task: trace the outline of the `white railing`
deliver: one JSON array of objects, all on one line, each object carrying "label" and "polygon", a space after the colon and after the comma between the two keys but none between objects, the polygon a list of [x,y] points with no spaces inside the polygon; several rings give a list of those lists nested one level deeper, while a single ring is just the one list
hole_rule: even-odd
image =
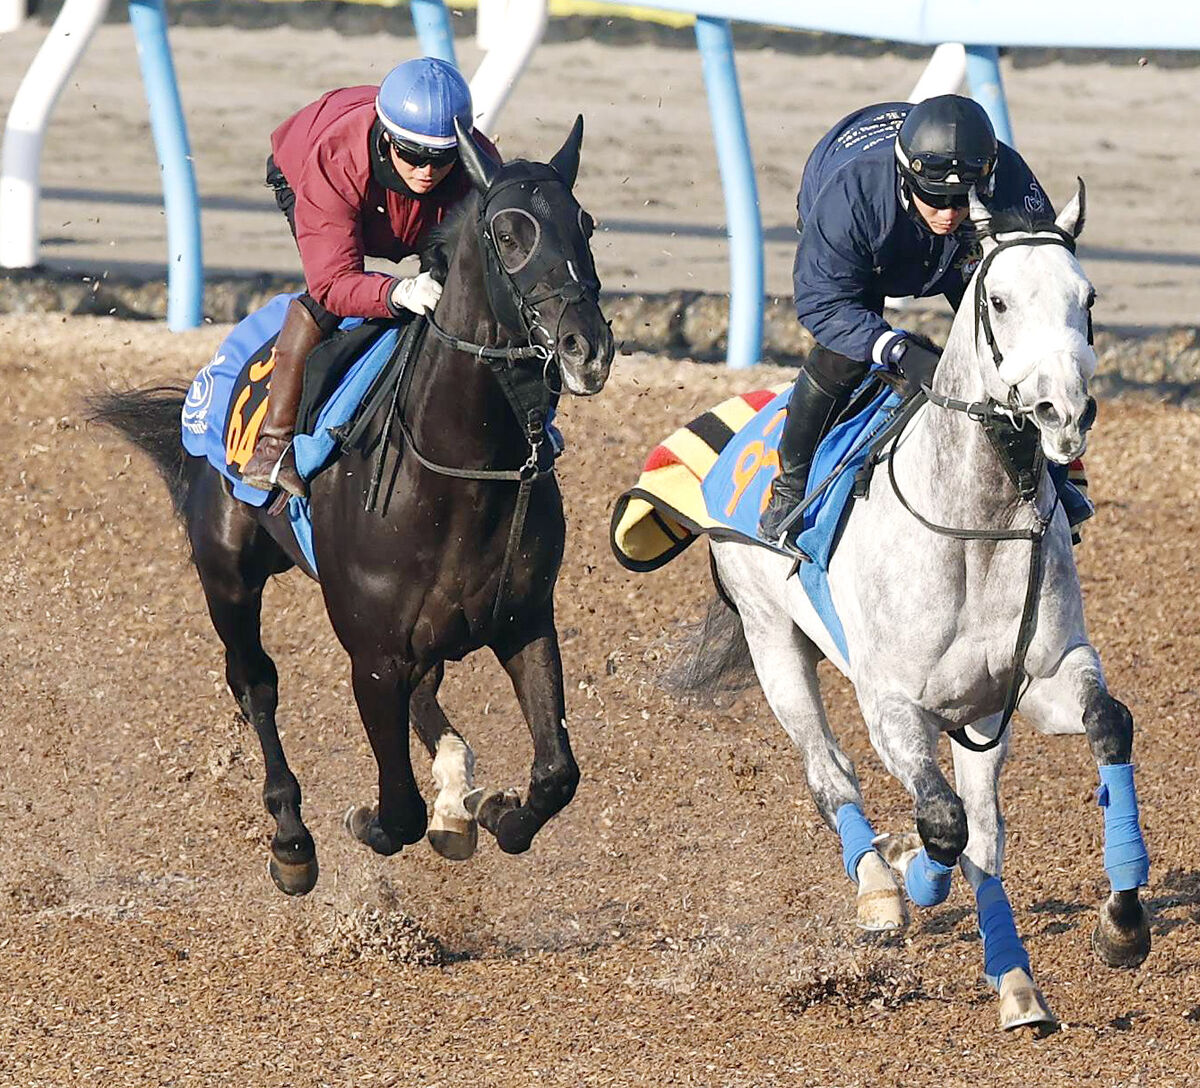
[{"label": "white railing", "polygon": [[[1083,12],[1078,4],[1055,0],[855,0],[833,5],[827,0],[639,0],[646,7],[694,14],[724,191],[731,250],[731,308],[727,358],[730,366],[751,366],[759,358],[763,302],[762,233],[750,150],[739,92],[729,20],[938,46],[928,69],[911,94],[912,100],[956,89],[965,79],[1005,142],[1013,142],[995,45],[943,43],[996,43],[1015,46],[1200,49],[1200,4],[1194,0],[1094,0]],[[57,97],[108,5],[108,0],[67,0],[17,93],[6,124],[0,170],[0,265],[15,269],[36,264],[40,156],[45,129]],[[198,205],[183,116],[166,37],[163,0],[132,0],[131,8],[164,184],[168,221],[168,322],[171,328],[191,327],[200,321],[203,287]],[[507,97],[546,29],[547,0],[481,0],[480,29],[487,52],[471,83],[479,127],[492,132]],[[408,0],[424,53],[455,61],[452,26],[443,0]],[[0,0],[0,31],[24,17],[26,0]]]}]

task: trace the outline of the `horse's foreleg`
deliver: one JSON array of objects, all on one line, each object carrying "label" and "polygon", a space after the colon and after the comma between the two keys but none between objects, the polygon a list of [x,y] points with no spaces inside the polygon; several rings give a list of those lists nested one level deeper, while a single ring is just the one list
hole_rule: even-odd
[{"label": "horse's foreleg", "polygon": [[194,557],[214,626],[226,649],[226,680],[242,711],[258,736],[265,762],[264,805],[276,823],[268,869],[276,886],[290,896],[309,893],[319,878],[314,842],[301,817],[301,787],[288,765],[277,729],[278,680],[276,667],[261,644],[261,593],[271,570],[287,565],[279,555],[272,566],[269,554],[275,547],[259,528],[252,511],[210,483],[207,493],[193,492],[196,503],[189,516],[189,533]]},{"label": "horse's foreleg", "polygon": [[821,816],[842,841],[842,863],[849,878],[857,885],[857,925],[868,931],[895,931],[908,924],[903,899],[887,866],[874,847],[875,834],[864,814],[864,804],[854,767],[830,731],[821,698],[816,668],[818,650],[784,612],[768,610],[761,615],[748,606],[742,616],[747,643],[766,699],[777,719],[802,753],[810,792]]},{"label": "horse's foreleg", "polygon": [[1132,759],[1133,721],[1127,708],[1108,693],[1097,654],[1089,644],[1068,652],[1052,676],[1034,679],[1018,706],[1042,733],[1086,733],[1100,776],[1098,799],[1104,810],[1104,864],[1112,891],[1102,907],[1092,941],[1098,955],[1109,966],[1133,967],[1141,963],[1149,953],[1152,938],[1137,889],[1148,882],[1149,860],[1140,825]]},{"label": "horse's foreleg", "polygon": [[474,854],[477,841],[477,823],[464,806],[463,799],[473,788],[474,754],[465,740],[454,728],[447,718],[437,699],[437,693],[444,674],[444,666],[439,664],[428,673],[414,690],[410,704],[412,726],[433,759],[432,775],[437,791],[428,831],[429,844],[440,855],[451,860],[465,860]]},{"label": "horse's foreleg", "polygon": [[391,855],[420,840],[426,834],[427,812],[412,770],[409,745],[410,673],[393,657],[352,653],[352,678],[355,697],[378,767],[378,804],[373,807],[362,806],[350,809],[346,815],[346,825],[351,834],[379,854]]},{"label": "horse's foreleg", "polygon": [[902,854],[905,883],[910,898],[920,906],[928,907],[943,902],[949,893],[953,868],[967,843],[967,821],[962,802],[947,782],[938,765],[936,747],[939,734],[935,724],[915,704],[892,697],[881,702],[877,714],[868,716],[870,737],[885,766],[913,798],[917,831],[924,846],[914,855],[907,851]]},{"label": "horse's foreleg", "polygon": [[572,752],[566,726],[561,656],[552,615],[548,613],[531,631],[513,640],[494,644],[493,649],[508,674],[531,733],[534,751],[528,795],[521,804],[510,790],[473,799],[479,822],[494,834],[501,849],[508,853],[519,853],[528,849],[536,832],[572,800],[579,780],[579,771]]},{"label": "horse's foreleg", "polygon": [[969,836],[967,846],[958,863],[975,893],[984,958],[984,974],[1000,996],[999,1022],[1004,1030],[1032,1024],[1052,1025],[1057,1021],[1032,978],[1029,958],[1018,934],[1013,913],[1001,881],[1005,832],[999,801],[998,780],[1008,750],[1007,734],[996,748],[982,754],[952,744],[956,788],[966,811]]}]

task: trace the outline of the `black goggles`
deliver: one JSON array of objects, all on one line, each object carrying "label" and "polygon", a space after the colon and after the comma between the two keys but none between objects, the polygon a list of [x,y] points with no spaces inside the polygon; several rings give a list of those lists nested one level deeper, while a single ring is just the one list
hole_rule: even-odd
[{"label": "black goggles", "polygon": [[969,193],[929,193],[914,184],[913,189],[915,196],[928,206],[938,210],[967,208],[969,204]]},{"label": "black goggles", "polygon": [[456,146],[442,149],[435,149],[408,142],[389,135],[390,144],[399,158],[409,165],[418,168],[429,166],[440,168],[453,164],[458,158],[458,150]]},{"label": "black goggles", "polygon": [[986,178],[991,172],[993,163],[990,159],[970,158],[958,158],[931,153],[919,153],[912,157],[909,168],[915,177],[933,182],[944,182],[953,175],[961,182],[971,184]]}]

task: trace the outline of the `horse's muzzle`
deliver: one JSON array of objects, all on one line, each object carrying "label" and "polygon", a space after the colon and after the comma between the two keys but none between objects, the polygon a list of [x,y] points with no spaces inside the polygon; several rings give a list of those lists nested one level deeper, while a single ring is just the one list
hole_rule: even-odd
[{"label": "horse's muzzle", "polygon": [[556,352],[565,388],[575,395],[592,395],[600,391],[606,382],[615,350],[611,331],[606,324],[601,324],[599,328],[591,333],[578,329],[567,332],[560,336],[556,344]]}]

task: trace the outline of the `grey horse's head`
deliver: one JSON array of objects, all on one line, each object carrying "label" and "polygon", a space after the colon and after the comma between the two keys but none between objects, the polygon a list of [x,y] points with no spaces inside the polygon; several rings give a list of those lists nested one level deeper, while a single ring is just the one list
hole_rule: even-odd
[{"label": "grey horse's head", "polygon": [[1086,447],[1087,434],[1095,416],[1095,402],[1087,390],[1097,364],[1091,341],[1091,310],[1096,294],[1073,252],[1073,241],[1081,233],[1085,216],[1085,189],[1081,178],[1075,196],[1053,223],[1030,222],[1015,230],[1000,217],[993,221],[972,190],[971,218],[981,239],[984,258],[973,282],[978,363],[986,391],[1001,403],[1017,409],[1038,427],[1047,459],[1063,465],[1080,456]]}]

